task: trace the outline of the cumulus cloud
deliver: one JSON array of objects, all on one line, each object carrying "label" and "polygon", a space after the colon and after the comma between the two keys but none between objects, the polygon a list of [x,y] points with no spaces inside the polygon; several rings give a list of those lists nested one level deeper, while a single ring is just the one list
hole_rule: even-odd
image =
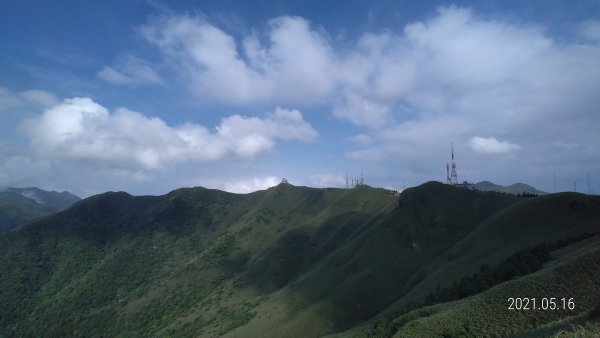
[{"label": "cumulus cloud", "polygon": [[469,140],[469,145],[473,151],[483,154],[505,154],[513,152],[521,148],[519,145],[511,143],[507,141],[500,141],[493,137],[486,138],[478,137],[474,137]]},{"label": "cumulus cloud", "polygon": [[269,176],[265,177],[251,178],[250,179],[230,181],[223,184],[223,190],[230,192],[237,193],[249,193],[254,191],[267,189],[270,187],[275,186],[281,182],[280,178],[273,176]]},{"label": "cumulus cloud", "polygon": [[389,106],[358,96],[354,94],[350,94],[345,96],[342,104],[334,105],[333,112],[334,115],[341,118],[346,118],[355,124],[373,127],[379,127],[389,120],[388,114],[390,110]]},{"label": "cumulus cloud", "polygon": [[[199,96],[230,104],[294,102],[302,105],[329,104],[334,116],[348,120],[357,125],[377,128],[427,115],[454,114],[482,120],[491,118],[523,124],[546,116],[588,111],[596,102],[591,102],[589,93],[600,88],[600,47],[562,44],[555,43],[539,26],[517,25],[499,20],[482,20],[467,8],[439,7],[437,15],[427,20],[410,23],[401,32],[365,33],[354,42],[349,41],[343,50],[337,49],[324,31],[301,17],[284,16],[271,20],[265,32],[253,31],[240,39],[200,17],[173,15],[154,20],[138,29],[145,39],[160,49],[169,64],[175,68],[192,92]],[[595,36],[596,21],[583,25],[582,31],[590,37]]]},{"label": "cumulus cloud", "polygon": [[72,98],[44,111],[39,117],[27,120],[22,124],[21,129],[30,139],[33,147],[43,156],[56,159],[73,159],[86,161],[112,168],[131,170],[148,170],[164,168],[170,164],[189,160],[202,161],[216,161],[227,157],[249,160],[274,149],[276,140],[298,140],[304,142],[310,142],[317,138],[318,134],[303,118],[299,111],[277,108],[263,118],[235,115],[224,118],[214,132],[201,125],[190,123],[172,127],[158,117],[148,117],[122,107],[111,113],[104,107],[89,98]]},{"label": "cumulus cloud", "polygon": [[[477,168],[492,175],[494,170],[505,173],[510,160],[532,168],[565,167],[564,163],[597,163],[600,123],[598,115],[600,84],[600,47],[597,37],[597,20],[581,23],[579,41],[555,41],[545,28],[539,25],[479,16],[468,8],[443,7],[426,19],[407,24],[403,28],[364,33],[355,40],[332,40],[323,29],[303,18],[285,16],[271,20],[264,29],[234,34],[202,18],[188,15],[172,15],[153,19],[139,29],[140,34],[161,52],[160,69],[175,71],[180,82],[202,101],[213,100],[220,104],[254,104],[289,105],[330,109],[331,115],[368,129],[364,132],[371,138],[357,138],[359,150],[351,149],[345,153],[345,159],[369,161],[394,159],[394,171],[413,174],[421,180],[444,176],[450,141],[460,157],[460,174],[467,176],[467,167]],[[224,118],[218,127],[210,130],[199,125],[168,126],[162,121],[124,110],[108,113],[105,123],[98,117],[88,117],[87,110],[77,125],[99,137],[78,136],[55,143],[38,138],[42,154],[48,148],[53,156],[94,160],[101,155],[83,155],[86,147],[97,146],[111,156],[128,143],[135,144],[134,152],[124,152],[123,160],[101,162],[120,167],[129,160],[132,166],[151,168],[186,159],[210,161],[225,158],[252,158],[272,149],[278,139],[311,140],[317,135],[298,112],[299,120],[287,113],[279,117],[275,113],[259,118],[236,116]],[[158,145],[141,146],[148,136],[139,136],[140,141],[117,127],[114,132],[108,127],[119,118],[125,120],[140,116],[139,125],[156,127],[156,138],[162,138]],[[126,82],[135,77],[120,60],[108,72],[117,81]],[[476,156],[466,159],[463,151],[474,143],[481,153],[513,152],[512,157]],[[25,100],[19,95],[5,96],[0,88],[0,109]],[[291,126],[284,133],[263,132],[268,123]],[[480,137],[476,139],[474,135],[502,135],[502,140]],[[560,144],[577,145],[577,151],[569,151]],[[518,146],[506,140],[518,140]]]},{"label": "cumulus cloud", "polygon": [[121,85],[159,84],[163,84],[164,82],[162,78],[156,70],[146,61],[133,55],[125,55],[120,58],[115,67],[110,66],[106,66],[98,72],[98,76],[105,81]]},{"label": "cumulus cloud", "polygon": [[204,97],[230,103],[243,103],[283,101],[290,102],[318,102],[333,89],[335,82],[332,72],[332,53],[329,45],[322,36],[310,28],[309,22],[299,17],[281,17],[270,21],[266,44],[261,42],[262,35],[252,34],[239,41],[219,28],[198,17],[182,16],[174,16],[158,19],[140,28],[141,34],[150,42],[158,47],[186,80],[193,92]]}]

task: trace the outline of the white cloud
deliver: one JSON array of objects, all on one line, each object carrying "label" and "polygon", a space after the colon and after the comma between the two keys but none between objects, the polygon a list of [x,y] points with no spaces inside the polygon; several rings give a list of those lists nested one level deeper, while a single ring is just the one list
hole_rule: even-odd
[{"label": "white cloud", "polygon": [[[407,24],[402,32],[364,33],[354,44],[350,42],[344,50],[336,49],[323,30],[315,28],[304,18],[285,16],[271,20],[265,32],[253,32],[239,39],[201,18],[188,16],[170,16],[155,20],[140,28],[141,35],[161,50],[168,63],[177,70],[189,89],[198,96],[229,104],[294,102],[303,105],[327,104],[331,106],[333,115],[358,125],[378,128],[411,118],[420,118],[424,114],[454,114],[482,120],[489,119],[525,123],[547,115],[564,115],[573,111],[584,112],[592,107],[589,92],[600,88],[600,47],[557,44],[538,26],[516,25],[498,20],[481,20],[468,9],[453,7],[440,7],[437,15],[425,21]],[[588,33],[595,31],[593,21],[585,26]]]},{"label": "white cloud", "polygon": [[337,117],[346,118],[355,124],[373,127],[378,127],[388,122],[390,118],[388,114],[390,110],[390,107],[353,94],[349,94],[344,97],[342,104],[334,106],[333,113]]},{"label": "white cloud", "polygon": [[162,78],[159,74],[148,62],[133,55],[126,55],[121,57],[115,67],[106,66],[98,72],[98,76],[105,81],[121,85],[157,84],[163,84],[164,82]]},{"label": "white cloud", "polygon": [[259,190],[263,190],[273,186],[278,185],[281,181],[278,177],[272,176],[265,177],[253,178],[242,180],[232,181],[224,183],[222,189],[229,192],[238,193],[248,193]]},{"label": "white cloud", "polygon": [[317,132],[305,121],[299,111],[278,108],[264,118],[235,115],[223,119],[214,132],[201,125],[189,123],[173,127],[169,126],[158,117],[148,117],[122,107],[111,113],[104,107],[88,98],[66,99],[60,104],[46,110],[41,116],[27,120],[21,126],[22,131],[30,138],[33,148],[37,150],[41,156],[56,159],[71,159],[88,161],[111,168],[129,170],[145,170],[160,169],[174,163],[190,160],[199,161],[216,161],[227,157],[249,160],[274,149],[276,140],[298,140],[304,142],[310,142],[317,138]]},{"label": "white cloud", "polygon": [[[399,30],[392,29],[364,33],[355,41],[328,39],[328,33],[313,23],[299,17],[283,17],[270,21],[265,30],[232,33],[201,18],[175,15],[154,20],[138,30],[146,39],[160,50],[164,58],[156,63],[164,73],[174,70],[182,84],[203,102],[212,100],[220,104],[263,104],[314,107],[368,129],[351,129],[368,134],[370,138],[357,138],[357,148],[346,152],[345,159],[370,161],[386,159],[397,178],[421,180],[445,177],[445,164],[452,141],[459,158],[459,175],[470,180],[476,174],[511,176],[510,168],[528,168],[532,172],[551,167],[559,171],[568,164],[592,172],[597,168],[600,121],[598,114],[600,83],[600,52],[596,21],[581,23],[579,41],[556,41],[548,34],[553,30],[533,24],[479,16],[467,8],[441,7],[436,14],[422,21],[414,22]],[[252,158],[271,150],[279,139],[310,140],[317,134],[302,118],[294,120],[293,114],[271,115],[255,118],[235,115],[223,119],[216,129],[195,124],[175,126],[131,112],[119,110],[108,114],[107,122],[99,122],[99,117],[86,117],[84,130],[94,136],[77,136],[54,147],[52,142],[38,142],[41,155],[48,148],[53,157],[83,159],[120,167],[151,168],[186,160],[211,161],[226,158]],[[503,140],[481,138],[485,151],[511,149],[513,156],[467,156],[473,135],[500,136]],[[136,129],[110,128],[119,120],[133,119],[140,116],[138,123],[153,136],[130,136]],[[25,101],[24,96],[0,90],[0,107],[11,107]],[[112,68],[116,81],[129,82],[135,75],[117,62]],[[121,160],[112,160],[117,152],[116,144],[136,151],[124,152]],[[94,155],[74,152],[93,146],[103,150]],[[520,151],[511,143],[506,140],[518,140]],[[104,152],[109,159],[98,159]],[[567,144],[578,148],[566,149]]]},{"label": "white cloud", "polygon": [[473,151],[483,154],[505,154],[513,152],[521,148],[519,145],[511,143],[507,141],[500,141],[493,137],[486,138],[478,137],[474,137],[469,140],[469,145]]},{"label": "white cloud", "polygon": [[298,17],[282,17],[269,21],[268,44],[264,44],[259,40],[262,36],[251,34],[239,42],[222,30],[197,17],[183,16],[172,16],[153,21],[148,25],[141,27],[140,31],[147,40],[158,47],[179,72],[194,93],[203,97],[229,103],[278,102],[319,102],[333,90],[335,81],[332,75],[331,48],[324,38],[311,28],[307,21]]}]

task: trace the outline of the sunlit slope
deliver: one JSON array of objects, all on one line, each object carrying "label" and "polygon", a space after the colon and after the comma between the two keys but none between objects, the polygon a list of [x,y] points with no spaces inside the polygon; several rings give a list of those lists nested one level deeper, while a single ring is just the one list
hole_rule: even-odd
[{"label": "sunlit slope", "polygon": [[287,184],[250,194],[240,195],[200,188],[180,189],[163,196],[131,196],[125,193],[108,193],[85,199],[66,211],[30,224],[16,231],[0,236],[0,329],[0,336],[162,336],[313,337],[345,331],[351,335],[381,318],[397,319],[406,311],[416,307],[435,289],[471,274],[485,264],[492,266],[522,248],[600,231],[600,203],[598,197],[586,197],[580,194],[563,194],[527,198],[471,191],[431,182],[407,190],[398,198],[385,190],[361,186],[352,190],[297,187]]},{"label": "sunlit slope", "polygon": [[427,271],[427,277],[404,297],[398,300],[390,309],[397,310],[406,308],[410,303],[420,301],[433,290],[450,284],[455,280],[478,271],[482,265],[493,266],[515,252],[544,243],[552,243],[562,239],[578,236],[585,233],[600,233],[600,198],[596,196],[589,196],[573,193],[562,193],[530,198],[525,198],[481,222],[473,232],[453,244],[448,251],[422,268]]},{"label": "sunlit slope", "polygon": [[[577,323],[590,318],[595,307],[600,310],[600,241],[597,237],[581,247],[549,264],[541,270],[532,274],[508,281],[472,297],[453,302],[440,304],[413,311],[394,320],[393,325],[399,329],[393,337],[436,336],[440,337],[465,335],[470,336],[508,336],[517,334],[539,336],[546,336],[566,328],[572,323]],[[535,298],[537,310],[508,310],[510,297]],[[556,298],[557,309],[553,310],[546,303],[546,310],[542,308],[542,298]],[[529,306],[534,306],[531,300]],[[573,309],[568,309],[570,303]],[[567,309],[562,308],[566,305]]]}]

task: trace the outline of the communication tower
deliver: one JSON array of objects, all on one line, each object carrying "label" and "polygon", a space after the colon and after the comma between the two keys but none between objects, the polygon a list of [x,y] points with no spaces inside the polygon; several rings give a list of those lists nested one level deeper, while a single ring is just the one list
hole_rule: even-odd
[{"label": "communication tower", "polygon": [[458,183],[456,165],[454,157],[453,147],[453,143],[451,143],[451,162],[449,165],[447,162],[447,182],[448,184],[457,185]]}]

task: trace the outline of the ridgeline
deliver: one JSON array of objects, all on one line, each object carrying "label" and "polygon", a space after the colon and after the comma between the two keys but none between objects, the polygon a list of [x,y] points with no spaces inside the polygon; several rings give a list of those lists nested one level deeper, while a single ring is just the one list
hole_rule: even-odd
[{"label": "ridgeline", "polygon": [[[62,212],[36,220],[16,230],[0,235],[0,336],[122,336],[281,337],[358,336],[371,337],[529,335],[551,335],[563,330],[596,332],[600,298],[600,197],[573,193],[562,193],[526,198],[491,192],[473,191],[433,182],[405,190],[397,197],[383,189],[360,186],[354,189],[318,189],[282,184],[264,191],[241,195],[201,188],[178,189],[164,196],[132,196],[123,192],[110,192],[84,199]],[[532,311],[507,310],[509,297],[573,298],[574,310]]]}]

